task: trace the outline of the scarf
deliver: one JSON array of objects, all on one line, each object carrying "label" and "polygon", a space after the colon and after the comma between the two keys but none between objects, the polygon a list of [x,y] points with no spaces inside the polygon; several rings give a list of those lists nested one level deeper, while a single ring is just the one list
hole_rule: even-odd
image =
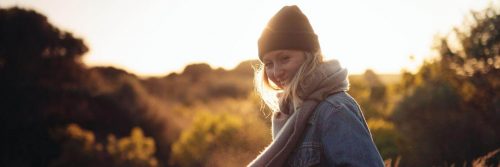
[{"label": "scarf", "polygon": [[323,63],[318,67],[314,73],[304,78],[300,83],[297,92],[298,95],[303,101],[300,107],[294,112],[289,112],[289,104],[281,104],[280,111],[278,112],[274,112],[272,118],[272,131],[273,141],[247,166],[252,167],[260,167],[264,166],[269,167],[277,167],[284,166],[285,162],[290,154],[297,145],[300,140],[309,118],[318,104],[332,94],[343,91],[347,91],[349,86],[347,70],[341,67],[337,60],[332,60]]}]

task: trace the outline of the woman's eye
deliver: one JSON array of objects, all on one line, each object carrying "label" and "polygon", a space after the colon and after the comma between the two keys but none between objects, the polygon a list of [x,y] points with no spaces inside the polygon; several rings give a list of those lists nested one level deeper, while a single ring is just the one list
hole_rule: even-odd
[{"label": "woman's eye", "polygon": [[266,63],[264,64],[265,68],[268,68],[272,67],[273,64],[271,63]]},{"label": "woman's eye", "polygon": [[290,58],[290,56],[283,56],[282,59],[284,61],[291,59]]}]

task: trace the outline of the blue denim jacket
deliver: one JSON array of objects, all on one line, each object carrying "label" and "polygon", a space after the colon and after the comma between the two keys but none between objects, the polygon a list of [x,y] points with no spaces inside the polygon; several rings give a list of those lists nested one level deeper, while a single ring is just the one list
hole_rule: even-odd
[{"label": "blue denim jacket", "polygon": [[298,166],[302,167],[313,166],[346,166],[373,167],[384,166],[383,161],[373,141],[364,117],[359,106],[351,96],[345,92],[342,92],[331,95],[317,106],[306,127],[303,139],[295,149],[287,161],[289,166]]}]

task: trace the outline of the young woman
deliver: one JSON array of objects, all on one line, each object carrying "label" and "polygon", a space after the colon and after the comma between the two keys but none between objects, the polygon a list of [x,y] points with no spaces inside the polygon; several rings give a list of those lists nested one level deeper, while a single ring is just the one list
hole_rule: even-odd
[{"label": "young woman", "polygon": [[349,86],[347,70],[341,67],[338,61],[323,61],[317,36],[314,32],[307,18],[297,6],[284,6],[269,22],[258,42],[259,58],[262,63],[255,76],[255,85],[263,101],[273,110],[272,121],[272,132],[273,142],[254,160],[248,165],[257,167],[266,166],[272,167],[289,166],[367,166],[371,167],[384,166],[383,161],[373,141],[360,108],[353,98],[346,92]]}]

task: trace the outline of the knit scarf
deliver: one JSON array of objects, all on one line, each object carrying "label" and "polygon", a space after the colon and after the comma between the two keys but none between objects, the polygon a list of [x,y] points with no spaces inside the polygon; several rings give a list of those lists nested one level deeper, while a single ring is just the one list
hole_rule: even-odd
[{"label": "knit scarf", "polygon": [[272,130],[273,140],[258,157],[248,164],[249,167],[277,167],[284,166],[289,155],[296,147],[302,136],[309,118],[312,114],[318,104],[332,94],[343,91],[347,91],[349,86],[347,70],[341,67],[337,60],[331,60],[321,64],[312,75],[306,76],[300,83],[297,92],[298,96],[304,101],[295,112],[289,109],[290,104],[280,104],[280,112],[274,112],[272,118]]}]

